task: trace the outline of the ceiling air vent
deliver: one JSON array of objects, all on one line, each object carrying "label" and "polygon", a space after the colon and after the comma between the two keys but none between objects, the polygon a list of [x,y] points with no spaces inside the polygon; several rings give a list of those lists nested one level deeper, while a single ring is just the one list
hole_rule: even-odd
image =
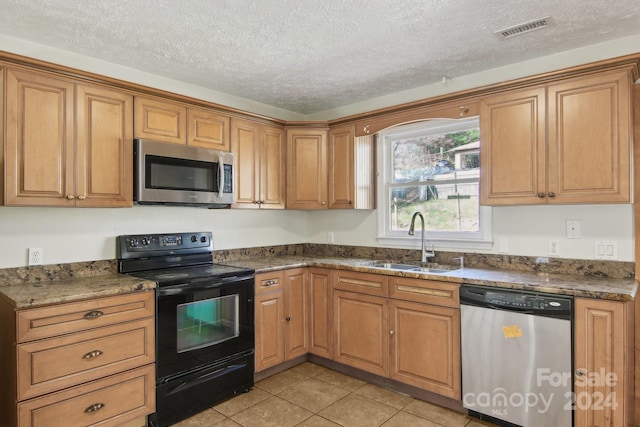
[{"label": "ceiling air vent", "polygon": [[496,31],[493,33],[504,38],[508,38],[516,36],[532,31],[544,28],[552,24],[551,16],[546,17],[542,18],[531,21],[511,27]]}]

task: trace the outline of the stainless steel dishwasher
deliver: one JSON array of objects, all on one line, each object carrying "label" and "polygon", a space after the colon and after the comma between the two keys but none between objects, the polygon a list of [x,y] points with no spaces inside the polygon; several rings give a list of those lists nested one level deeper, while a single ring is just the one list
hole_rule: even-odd
[{"label": "stainless steel dishwasher", "polygon": [[573,297],[568,296],[509,290],[463,284],[460,289],[461,317],[462,380],[463,406],[468,409],[470,415],[502,425],[530,427],[544,426],[569,427],[573,426],[572,328]]}]

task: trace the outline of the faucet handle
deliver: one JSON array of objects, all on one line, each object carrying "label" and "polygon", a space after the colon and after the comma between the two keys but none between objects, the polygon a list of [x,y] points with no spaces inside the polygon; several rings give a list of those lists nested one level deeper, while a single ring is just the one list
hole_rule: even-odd
[{"label": "faucet handle", "polygon": [[464,268],[464,256],[459,256],[461,257],[455,257],[451,259],[454,260],[458,260],[460,261],[460,265],[459,268]]}]

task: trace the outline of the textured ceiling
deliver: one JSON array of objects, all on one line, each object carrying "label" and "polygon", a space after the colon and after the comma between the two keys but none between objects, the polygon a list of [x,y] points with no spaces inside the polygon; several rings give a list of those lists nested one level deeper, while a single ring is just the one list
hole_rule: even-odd
[{"label": "textured ceiling", "polygon": [[[441,81],[443,76],[452,78],[596,43],[640,33],[640,0],[535,0],[529,1],[495,0],[187,0],[182,2],[167,0],[0,0],[0,34],[39,43],[245,98],[299,113],[308,114]],[[550,27],[508,39],[500,39],[492,32],[508,27],[550,15],[554,23]]]}]

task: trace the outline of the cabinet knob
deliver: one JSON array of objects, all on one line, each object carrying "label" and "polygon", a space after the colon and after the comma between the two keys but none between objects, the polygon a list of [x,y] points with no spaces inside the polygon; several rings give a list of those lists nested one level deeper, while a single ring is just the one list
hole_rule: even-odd
[{"label": "cabinet knob", "polygon": [[96,350],[89,352],[83,356],[84,357],[82,358],[87,360],[95,358],[103,354],[103,352],[99,350]]},{"label": "cabinet knob", "polygon": [[350,205],[353,204],[352,200],[349,200],[348,202]]},{"label": "cabinet knob", "polygon": [[106,405],[103,403],[96,403],[86,408],[84,412],[86,413],[90,413],[95,412],[103,408]]},{"label": "cabinet knob", "polygon": [[370,130],[369,125],[367,125],[363,127],[363,131],[368,134],[369,132],[370,134]]},{"label": "cabinet knob", "polygon": [[390,330],[390,335],[394,335],[394,331],[392,330]]},{"label": "cabinet knob", "polygon": [[322,205],[324,206],[326,203],[327,202],[322,201],[321,204]]},{"label": "cabinet knob", "polygon": [[459,108],[461,112],[459,114],[460,117],[464,117],[469,112],[469,108],[465,106],[464,106],[459,107]]},{"label": "cabinet knob", "polygon": [[549,192],[548,195],[548,197],[552,198],[556,196],[557,195],[553,192]]},{"label": "cabinet knob", "polygon": [[85,200],[86,198],[87,197],[83,195],[79,195],[81,196],[78,196],[78,200]]},{"label": "cabinet knob", "polygon": [[288,315],[285,319],[287,322],[291,320],[291,319]]},{"label": "cabinet knob", "polygon": [[545,193],[543,192],[538,192],[537,195],[537,197],[542,198],[546,197],[545,196]]},{"label": "cabinet knob", "polygon": [[69,194],[65,197],[69,200],[73,200],[75,198],[74,195],[70,194]]},{"label": "cabinet knob", "polygon": [[585,375],[586,373],[585,369],[576,369],[575,374],[577,377],[581,377]]},{"label": "cabinet knob", "polygon": [[103,312],[98,310],[94,310],[94,311],[87,312],[83,317],[86,319],[94,319],[100,317],[104,314]]}]

